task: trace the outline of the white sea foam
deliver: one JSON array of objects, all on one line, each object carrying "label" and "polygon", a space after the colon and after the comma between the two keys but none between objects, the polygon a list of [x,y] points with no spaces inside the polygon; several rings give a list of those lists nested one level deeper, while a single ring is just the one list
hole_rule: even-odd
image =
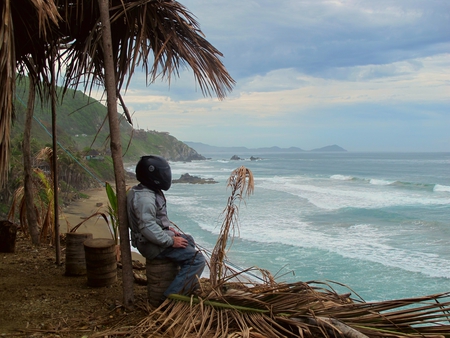
[{"label": "white sea foam", "polygon": [[[380,264],[387,267],[397,268],[406,271],[420,273],[427,276],[438,278],[450,278],[450,268],[447,263],[446,259],[434,254],[423,252],[396,248],[384,243],[382,239],[373,236],[375,232],[365,228],[360,235],[365,234],[357,238],[357,234],[350,234],[346,233],[338,237],[328,234],[315,232],[303,229],[300,231],[296,232],[291,229],[287,230],[278,228],[274,229],[260,224],[257,228],[248,227],[246,223],[247,227],[242,227],[239,234],[241,239],[245,239],[255,242],[260,242],[263,247],[267,244],[275,245],[279,245],[279,250],[273,254],[277,257],[286,257],[288,252],[284,253],[284,250],[292,250],[292,247],[318,249],[344,257],[356,260],[361,260]],[[218,235],[220,229],[209,224],[204,226],[206,230],[214,234]],[[249,256],[247,260],[253,264],[258,265],[256,256],[252,260]],[[316,258],[320,261],[319,257]]]},{"label": "white sea foam", "polygon": [[450,192],[450,186],[448,186],[436,184],[433,189],[433,191],[438,192]]},{"label": "white sea foam", "polygon": [[395,183],[395,181],[390,181],[379,179],[371,179],[369,180],[370,184],[377,185],[389,185]]},{"label": "white sea foam", "polygon": [[357,208],[368,208],[370,209],[397,206],[434,205],[446,205],[450,203],[450,198],[439,198],[430,194],[426,191],[419,193],[413,193],[406,191],[390,190],[388,181],[380,180],[379,184],[373,184],[369,186],[362,184],[348,184],[344,181],[335,180],[334,182],[318,179],[314,179],[278,177],[270,179],[258,181],[258,187],[288,193],[306,199],[319,208],[327,210],[335,210],[348,207]]},{"label": "white sea foam", "polygon": [[170,163],[171,169],[172,169],[172,173],[183,173],[195,171],[196,172],[210,172],[215,168],[207,161],[194,161],[190,162],[174,162]]},{"label": "white sea foam", "polygon": [[290,250],[287,246],[313,248],[331,252],[340,256],[358,260],[363,260],[381,264],[385,266],[397,268],[408,271],[421,273],[428,276],[450,278],[450,267],[445,259],[437,255],[417,250],[402,249],[394,247],[388,243],[390,238],[389,234],[369,224],[360,224],[345,228],[331,228],[326,232],[316,230],[308,223],[291,220],[290,225],[295,223],[296,227],[286,227],[264,221],[264,217],[256,219],[254,224],[248,224],[252,221],[248,219],[240,231],[241,238],[264,243],[279,243],[281,250]]},{"label": "white sea foam", "polygon": [[169,193],[166,194],[167,198],[170,198],[170,204],[172,204],[180,206],[194,206],[198,205],[201,201],[197,198],[193,196],[187,196],[173,195],[169,195]]},{"label": "white sea foam", "polygon": [[333,175],[329,178],[337,180],[349,181],[354,179],[354,177],[352,176],[347,175],[343,175],[335,174],[337,175]]}]

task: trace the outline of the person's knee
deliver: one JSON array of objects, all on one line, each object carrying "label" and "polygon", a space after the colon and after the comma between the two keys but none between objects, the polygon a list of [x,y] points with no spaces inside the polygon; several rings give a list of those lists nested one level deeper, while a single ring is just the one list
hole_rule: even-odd
[{"label": "person's knee", "polygon": [[197,254],[195,260],[197,265],[203,268],[206,264],[206,260],[204,256],[201,252],[197,252]]},{"label": "person's knee", "polygon": [[183,234],[182,237],[185,238],[192,247],[195,247],[195,242],[192,236],[188,234]]}]

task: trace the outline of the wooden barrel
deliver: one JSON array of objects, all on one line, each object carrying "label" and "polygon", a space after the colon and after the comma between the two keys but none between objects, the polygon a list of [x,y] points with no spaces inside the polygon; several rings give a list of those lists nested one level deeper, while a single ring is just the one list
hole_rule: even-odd
[{"label": "wooden barrel", "polygon": [[6,220],[1,220],[0,223],[0,252],[10,253],[14,253],[15,252],[15,248],[17,231],[17,225],[16,225],[10,221]]},{"label": "wooden barrel", "polygon": [[87,275],[87,285],[96,287],[108,286],[117,281],[117,261],[115,253],[115,243],[113,239],[98,238],[96,239],[89,239],[84,242],[85,255]]},{"label": "wooden barrel", "polygon": [[89,239],[92,239],[93,235],[90,233],[67,233],[66,236],[65,274],[65,275],[70,276],[86,275],[86,269],[85,252],[83,242]]},{"label": "wooden barrel", "polygon": [[169,286],[175,278],[178,273],[180,268],[178,264],[168,259],[158,259],[148,260],[147,258],[146,263],[147,289],[148,299],[150,304],[156,307],[160,305],[161,301],[164,292]]}]

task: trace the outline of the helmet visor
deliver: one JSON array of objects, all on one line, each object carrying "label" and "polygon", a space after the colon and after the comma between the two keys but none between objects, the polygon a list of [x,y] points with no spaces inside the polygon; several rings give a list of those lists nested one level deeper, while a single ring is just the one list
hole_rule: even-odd
[{"label": "helmet visor", "polygon": [[161,189],[166,191],[169,190],[170,187],[172,182],[172,176],[170,166],[168,166],[160,169],[161,183]]}]

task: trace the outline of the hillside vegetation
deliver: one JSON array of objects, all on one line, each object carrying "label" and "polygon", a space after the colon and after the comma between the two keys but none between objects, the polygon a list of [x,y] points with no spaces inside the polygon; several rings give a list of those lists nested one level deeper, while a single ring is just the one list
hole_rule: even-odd
[{"label": "hillside vegetation", "polygon": [[[69,90],[61,101],[60,95],[57,105],[57,117],[58,165],[59,177],[63,199],[68,200],[79,197],[78,191],[100,184],[105,181],[114,181],[114,175],[112,161],[110,156],[109,131],[107,116],[107,109],[103,104],[79,91]],[[121,116],[121,133],[123,157],[124,163],[136,163],[141,156],[151,154],[160,155],[171,161],[181,161],[200,160],[205,158],[193,149],[166,132],[150,131],[135,129]],[[11,162],[7,185],[0,192],[0,214],[5,214],[11,202],[14,191],[21,186],[23,179],[23,162],[22,147],[26,109],[28,97],[28,80],[24,78],[17,82],[15,105],[15,118],[12,129],[11,146]],[[31,133],[32,137],[32,154],[37,155],[44,147],[51,147],[52,143],[51,133],[52,129],[50,103],[37,101],[35,106],[34,117]],[[34,166],[48,172],[49,165],[42,160],[34,159]]]},{"label": "hillside vegetation", "polygon": [[[79,91],[69,90],[65,95],[63,100],[59,101],[57,107],[57,138],[63,147],[70,148],[87,153],[93,149],[98,151],[104,155],[109,153],[109,129],[107,119],[107,109],[103,104]],[[134,129],[121,115],[121,132],[123,153],[125,162],[134,162],[141,156],[149,154],[157,154],[173,161],[186,161],[204,159],[196,151],[174,137],[165,132],[151,131],[146,131],[142,129]],[[51,132],[51,113],[50,106],[45,103],[38,102],[34,113],[35,119],[32,131],[33,138],[39,143],[51,143],[51,138],[42,126],[45,126]],[[28,96],[27,80],[18,81],[16,105],[16,121],[13,132],[14,135],[21,135]]]}]

